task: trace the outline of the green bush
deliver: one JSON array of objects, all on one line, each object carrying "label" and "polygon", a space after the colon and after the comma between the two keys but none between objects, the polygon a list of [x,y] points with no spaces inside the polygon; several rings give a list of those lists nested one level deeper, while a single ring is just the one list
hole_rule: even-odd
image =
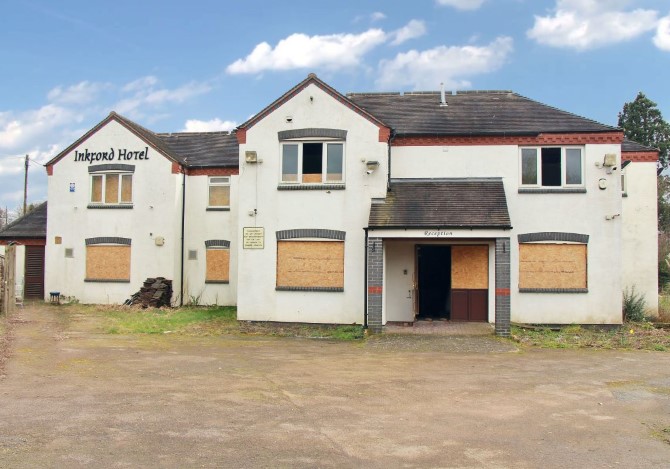
[{"label": "green bush", "polygon": [[634,285],[630,290],[626,288],[623,293],[623,315],[625,321],[634,322],[641,322],[645,320],[646,300],[644,295],[635,291]]}]

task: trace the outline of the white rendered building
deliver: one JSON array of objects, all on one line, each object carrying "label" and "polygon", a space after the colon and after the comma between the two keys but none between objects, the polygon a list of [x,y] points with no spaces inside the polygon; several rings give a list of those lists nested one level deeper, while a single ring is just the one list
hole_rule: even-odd
[{"label": "white rendered building", "polygon": [[121,303],[148,278],[160,276],[174,280],[175,303],[237,305],[239,320],[361,324],[380,331],[384,324],[430,318],[495,323],[498,334],[509,334],[510,322],[614,324],[621,322],[621,291],[633,286],[645,295],[651,310],[657,309],[656,151],[624,140],[619,130],[507,92],[341,94],[312,74],[233,132],[157,134],[113,113],[48,163],[49,203],[46,244],[46,291],[56,290],[87,303]]}]

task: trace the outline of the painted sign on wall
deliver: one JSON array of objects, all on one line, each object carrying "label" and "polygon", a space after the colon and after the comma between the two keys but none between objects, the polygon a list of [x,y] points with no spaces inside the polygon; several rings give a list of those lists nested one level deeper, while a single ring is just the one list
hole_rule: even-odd
[{"label": "painted sign on wall", "polygon": [[87,162],[91,164],[98,162],[111,161],[149,160],[148,147],[146,147],[142,150],[132,150],[125,148],[117,148],[116,151],[112,148],[108,151],[95,151],[91,152],[87,148],[82,151],[75,150],[74,155],[74,162]]}]

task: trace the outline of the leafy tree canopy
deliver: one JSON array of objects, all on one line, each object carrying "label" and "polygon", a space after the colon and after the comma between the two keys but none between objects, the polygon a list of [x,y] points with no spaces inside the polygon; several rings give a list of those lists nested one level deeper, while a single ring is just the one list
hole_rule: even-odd
[{"label": "leafy tree canopy", "polygon": [[624,104],[623,109],[618,116],[618,126],[623,129],[625,137],[638,143],[659,149],[659,165],[661,169],[666,169],[670,163],[670,125],[664,120],[661,112],[657,109],[657,104],[648,98],[640,91],[635,100]]}]

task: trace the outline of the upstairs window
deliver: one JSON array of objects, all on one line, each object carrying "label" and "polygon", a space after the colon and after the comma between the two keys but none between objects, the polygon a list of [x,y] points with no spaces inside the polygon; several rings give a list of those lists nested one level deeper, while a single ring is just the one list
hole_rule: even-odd
[{"label": "upstairs window", "polygon": [[215,176],[217,177],[209,177],[209,190],[208,207],[213,208],[220,208],[224,209],[230,207],[230,177]]},{"label": "upstairs window", "polygon": [[282,154],[281,183],[319,184],[326,183],[344,183],[344,143],[318,142],[301,142],[297,143],[282,143]]},{"label": "upstairs window", "polygon": [[92,204],[104,204],[115,205],[132,204],[133,190],[132,191],[133,179],[133,173],[117,173],[100,173],[91,175],[91,195],[90,200]]},{"label": "upstairs window", "polygon": [[584,168],[583,153],[581,148],[550,147],[542,147],[540,148],[521,148],[521,155],[520,169],[521,185],[529,187],[584,187]]}]

